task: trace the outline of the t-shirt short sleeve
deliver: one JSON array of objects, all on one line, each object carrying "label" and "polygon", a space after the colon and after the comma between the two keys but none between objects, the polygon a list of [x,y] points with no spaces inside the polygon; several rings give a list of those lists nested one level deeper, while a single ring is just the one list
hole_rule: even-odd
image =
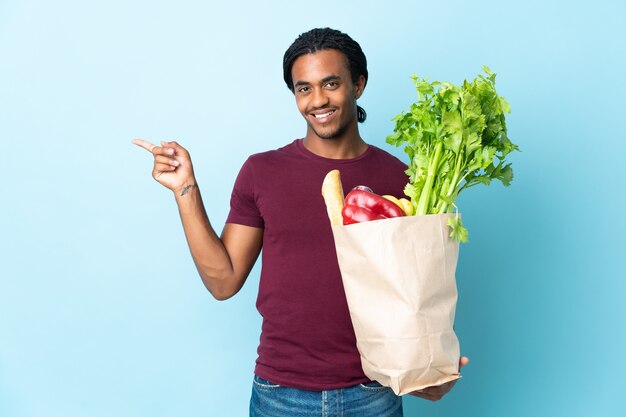
[{"label": "t-shirt short sleeve", "polygon": [[255,192],[254,181],[254,177],[252,163],[250,157],[243,165],[236,179],[231,196],[230,205],[230,211],[225,223],[232,223],[255,227],[264,228],[264,221],[258,208]]}]

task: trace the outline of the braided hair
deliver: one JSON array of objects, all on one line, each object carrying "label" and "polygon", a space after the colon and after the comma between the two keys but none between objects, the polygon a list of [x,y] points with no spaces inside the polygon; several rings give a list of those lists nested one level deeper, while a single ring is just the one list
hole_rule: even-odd
[{"label": "braided hair", "polygon": [[[286,51],[283,58],[283,66],[284,80],[290,90],[294,92],[293,80],[291,72],[293,64],[297,58],[302,55],[312,53],[323,50],[334,49],[340,51],[346,56],[349,66],[352,82],[355,83],[362,74],[365,78],[365,83],[367,83],[368,74],[366,58],[359,44],[346,34],[334,29],[328,28],[317,28],[301,34]],[[357,120],[361,123],[365,121],[366,117],[366,113],[364,109],[357,105]]]}]

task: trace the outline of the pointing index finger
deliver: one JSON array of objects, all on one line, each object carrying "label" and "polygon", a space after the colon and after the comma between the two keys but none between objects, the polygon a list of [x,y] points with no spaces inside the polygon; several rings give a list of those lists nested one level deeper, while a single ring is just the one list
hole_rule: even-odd
[{"label": "pointing index finger", "polygon": [[133,138],[132,143],[143,148],[152,153],[153,149],[157,146],[150,142],[140,139],[134,139]]}]

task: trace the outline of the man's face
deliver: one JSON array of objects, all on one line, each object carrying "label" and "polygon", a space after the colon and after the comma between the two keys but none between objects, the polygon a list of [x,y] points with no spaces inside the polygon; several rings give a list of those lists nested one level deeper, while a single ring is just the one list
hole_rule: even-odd
[{"label": "man's face", "polygon": [[356,100],[362,93],[365,83],[365,79],[362,75],[356,83],[352,82],[347,59],[341,51],[331,49],[303,55],[297,58],[292,67],[292,77],[294,84],[294,91],[298,108],[308,124],[308,134],[313,134],[322,139],[333,139],[341,137],[349,128],[357,126],[357,115]]}]

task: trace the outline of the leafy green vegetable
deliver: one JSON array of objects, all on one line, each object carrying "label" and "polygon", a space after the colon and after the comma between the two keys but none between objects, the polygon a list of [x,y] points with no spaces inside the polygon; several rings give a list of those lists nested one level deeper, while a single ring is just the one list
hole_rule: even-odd
[{"label": "leafy green vegetable", "polygon": [[[486,76],[481,74],[470,83],[466,79],[460,87],[446,82],[430,82],[415,75],[412,76],[419,100],[393,119],[396,124],[393,134],[387,137],[387,143],[397,146],[405,145],[404,149],[410,160],[408,168],[409,182],[404,191],[414,205],[416,215],[447,213],[453,212],[455,202],[461,191],[479,184],[489,185],[493,179],[501,181],[503,185],[509,186],[513,178],[513,169],[504,159],[511,152],[519,149],[507,136],[505,113],[510,113],[510,108],[505,99],[497,94],[495,87],[496,74],[483,65]],[[458,214],[447,223],[451,228],[450,236],[462,242],[467,242],[468,233]]]},{"label": "leafy green vegetable", "polygon": [[460,218],[457,211],[457,215],[455,217],[449,218],[447,225],[451,227],[450,237],[458,241],[463,242],[468,242],[468,233],[467,229],[463,226]]}]

